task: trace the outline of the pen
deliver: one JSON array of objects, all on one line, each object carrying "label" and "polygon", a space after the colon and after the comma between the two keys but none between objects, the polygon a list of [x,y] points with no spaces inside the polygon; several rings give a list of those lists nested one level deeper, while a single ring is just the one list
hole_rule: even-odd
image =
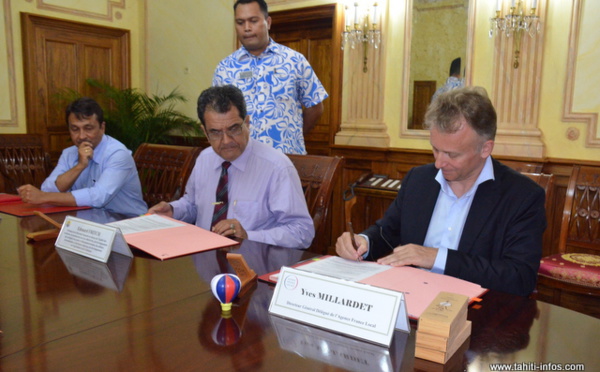
[{"label": "pen", "polygon": [[[358,251],[358,245],[355,239],[355,234],[353,228],[352,222],[349,221],[348,224],[349,231],[351,235],[351,238],[352,244],[355,250]],[[357,258],[357,261],[360,261],[360,254]]]}]

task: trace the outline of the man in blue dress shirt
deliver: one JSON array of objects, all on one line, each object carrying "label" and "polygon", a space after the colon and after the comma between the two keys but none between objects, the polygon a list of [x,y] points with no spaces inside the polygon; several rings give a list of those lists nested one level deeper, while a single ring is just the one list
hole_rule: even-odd
[{"label": "man in blue dress shirt", "polygon": [[61,206],[90,206],[128,215],[139,215],[147,212],[147,206],[143,199],[141,186],[136,166],[130,150],[117,140],[105,134],[106,124],[103,117],[103,111],[97,102],[90,98],[84,97],[73,101],[66,109],[66,120],[73,145],[63,151],[56,167],[41,186],[41,190],[31,185],[23,185],[17,190],[23,201],[34,204],[46,203]]}]

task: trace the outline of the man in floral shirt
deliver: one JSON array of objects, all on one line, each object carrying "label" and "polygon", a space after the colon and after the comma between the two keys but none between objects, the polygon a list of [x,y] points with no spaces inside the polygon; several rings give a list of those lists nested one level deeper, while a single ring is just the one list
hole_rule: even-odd
[{"label": "man in floral shirt", "polygon": [[250,119],[251,137],[266,143],[285,153],[294,154],[307,154],[303,137],[313,128],[323,112],[323,101],[328,95],[309,63],[303,55],[270,39],[269,34],[271,19],[268,15],[268,8],[264,0],[237,0],[234,6],[236,32],[242,46],[218,64],[213,77],[213,86],[234,85],[241,89],[244,94]]}]

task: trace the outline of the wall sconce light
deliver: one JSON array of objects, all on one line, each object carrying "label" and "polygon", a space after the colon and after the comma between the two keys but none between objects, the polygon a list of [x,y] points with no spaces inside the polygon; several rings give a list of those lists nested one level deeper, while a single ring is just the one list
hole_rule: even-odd
[{"label": "wall sconce light", "polygon": [[496,0],[496,12],[495,17],[490,18],[491,23],[489,33],[490,38],[492,38],[495,30],[496,35],[503,34],[507,37],[514,35],[514,56],[513,68],[518,68],[519,64],[520,46],[523,33],[527,33],[532,38],[541,31],[541,22],[536,14],[537,0],[531,0],[531,4],[528,15],[524,8],[523,1],[519,1],[511,0],[510,12],[503,17],[502,14],[502,0]]},{"label": "wall sconce light", "polygon": [[[345,22],[345,29],[342,33],[341,49],[344,50],[346,46],[350,46],[351,49],[355,49],[358,45],[363,44],[363,72],[367,73],[367,56],[369,44],[377,50],[381,42],[381,32],[378,26],[379,24],[378,4],[376,1],[371,7],[365,6],[360,7],[358,2],[355,2],[352,10],[346,5],[344,14]],[[370,14],[372,10],[372,15]]]}]

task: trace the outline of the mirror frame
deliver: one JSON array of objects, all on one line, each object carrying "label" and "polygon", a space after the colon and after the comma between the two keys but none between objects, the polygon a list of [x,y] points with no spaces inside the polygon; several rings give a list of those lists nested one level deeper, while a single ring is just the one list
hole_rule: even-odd
[{"label": "mirror frame", "polygon": [[[412,26],[413,0],[406,0],[404,43],[404,57],[402,93],[401,111],[400,138],[429,138],[429,131],[422,129],[408,129],[408,110],[410,86],[410,70],[412,38]],[[465,86],[471,85],[472,71],[472,64],[474,45],[475,21],[475,16],[476,0],[469,0],[467,15],[467,43],[466,58],[464,78]]]}]

